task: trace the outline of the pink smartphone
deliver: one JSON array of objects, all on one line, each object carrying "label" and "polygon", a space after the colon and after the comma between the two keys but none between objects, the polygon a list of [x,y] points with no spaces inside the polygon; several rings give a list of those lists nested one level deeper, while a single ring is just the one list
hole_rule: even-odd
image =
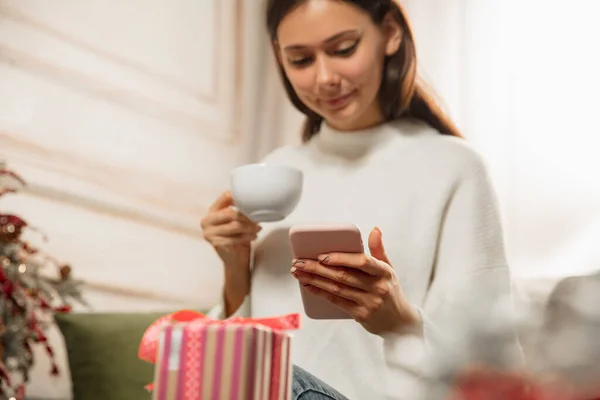
[{"label": "pink smartphone", "polygon": [[[289,237],[293,256],[297,259],[309,259],[316,260],[319,255],[332,252],[362,253],[364,249],[360,230],[354,224],[322,224],[318,225],[293,225],[289,232]],[[353,319],[350,315],[337,306],[307,291],[303,286],[299,284],[305,313],[308,317],[314,319]]]}]

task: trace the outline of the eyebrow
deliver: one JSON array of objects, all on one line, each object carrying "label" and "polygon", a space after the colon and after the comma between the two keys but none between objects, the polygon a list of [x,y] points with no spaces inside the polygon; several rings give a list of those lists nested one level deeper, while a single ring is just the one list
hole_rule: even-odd
[{"label": "eyebrow", "polygon": [[[324,41],[324,44],[327,44],[333,42],[338,39],[344,36],[351,34],[357,34],[361,33],[357,30],[346,30],[341,32],[340,32],[328,38]],[[308,46],[302,45],[289,45],[284,48],[284,50],[297,50],[306,48]]]}]

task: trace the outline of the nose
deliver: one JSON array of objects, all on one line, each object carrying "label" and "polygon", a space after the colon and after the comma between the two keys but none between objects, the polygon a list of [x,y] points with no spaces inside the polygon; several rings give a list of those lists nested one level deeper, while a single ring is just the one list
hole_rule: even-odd
[{"label": "nose", "polygon": [[335,87],[340,84],[340,79],[331,66],[329,60],[325,57],[319,57],[316,61],[316,82],[319,87],[326,88],[330,88]]}]

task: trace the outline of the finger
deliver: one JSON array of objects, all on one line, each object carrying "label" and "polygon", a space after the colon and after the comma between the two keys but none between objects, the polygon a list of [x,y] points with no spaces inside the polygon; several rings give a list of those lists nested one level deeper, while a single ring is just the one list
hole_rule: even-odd
[{"label": "finger", "polygon": [[351,268],[359,270],[369,275],[378,277],[390,275],[390,269],[389,265],[363,253],[329,253],[318,256],[318,260],[323,264],[329,266],[337,266]]},{"label": "finger", "polygon": [[231,191],[227,190],[220,195],[218,197],[210,206],[209,208],[209,212],[212,212],[217,211],[229,206],[233,205],[233,200],[232,196]]},{"label": "finger", "polygon": [[246,224],[253,225],[257,225],[254,221],[250,220],[247,216],[240,212],[230,207],[220,210],[211,212],[203,219],[201,224],[204,229],[211,226],[225,224],[234,221],[238,221]]},{"label": "finger", "polygon": [[204,235],[209,237],[212,236],[218,236],[231,237],[246,234],[250,234],[254,235],[258,233],[262,228],[255,224],[250,224],[238,221],[232,221],[225,224],[210,226],[204,230]]},{"label": "finger", "polygon": [[296,269],[305,272],[318,275],[333,281],[349,286],[367,291],[373,286],[377,278],[358,270],[344,267],[334,266],[325,266],[317,261],[309,260],[294,260],[292,269]]},{"label": "finger", "polygon": [[354,287],[348,286],[324,277],[300,271],[293,271],[292,274],[304,287],[308,285],[322,289],[334,295],[354,302],[355,303],[362,303],[366,295],[369,295],[365,291]]},{"label": "finger", "polygon": [[357,304],[350,300],[335,295],[327,291],[320,288],[308,285],[303,288],[310,293],[319,297],[335,305],[345,311],[352,316],[354,311],[357,307]]},{"label": "finger", "polygon": [[370,254],[375,258],[384,262],[390,265],[391,264],[385,250],[382,238],[382,233],[380,229],[376,227],[371,232],[368,239],[368,245],[370,250]]},{"label": "finger", "polygon": [[364,306],[342,297],[338,296],[318,287],[307,285],[309,286],[304,286],[305,290],[314,295],[324,299],[345,311],[355,320],[360,323],[368,322],[370,317],[372,314],[368,306]]}]

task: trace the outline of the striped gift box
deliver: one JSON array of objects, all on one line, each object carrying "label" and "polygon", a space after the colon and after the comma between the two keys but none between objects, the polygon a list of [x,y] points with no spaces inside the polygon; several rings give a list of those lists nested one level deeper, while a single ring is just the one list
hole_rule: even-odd
[{"label": "striped gift box", "polygon": [[291,337],[286,331],[274,329],[268,326],[244,321],[231,321],[224,323],[208,323],[204,318],[188,322],[177,322],[164,325],[161,330],[156,355],[153,400],[291,400],[291,377],[292,367],[290,355]]}]

